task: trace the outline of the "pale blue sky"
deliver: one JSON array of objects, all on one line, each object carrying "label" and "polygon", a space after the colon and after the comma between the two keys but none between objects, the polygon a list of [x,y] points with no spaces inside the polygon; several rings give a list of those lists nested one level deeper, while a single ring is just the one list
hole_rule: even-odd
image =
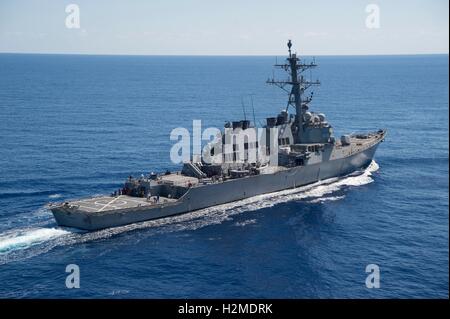
[{"label": "pale blue sky", "polygon": [[[0,0],[0,52],[67,53],[99,54],[192,55],[276,55],[285,53],[285,43],[288,38],[294,40],[297,51],[307,55],[448,53],[449,44],[448,0],[306,0],[221,0],[146,0],[73,0],[69,1],[55,0]],[[72,3],[78,4],[80,9],[80,29],[69,29],[65,27],[65,6]],[[365,24],[366,16],[365,7],[371,3],[378,4],[380,9],[380,29],[368,29]]]}]

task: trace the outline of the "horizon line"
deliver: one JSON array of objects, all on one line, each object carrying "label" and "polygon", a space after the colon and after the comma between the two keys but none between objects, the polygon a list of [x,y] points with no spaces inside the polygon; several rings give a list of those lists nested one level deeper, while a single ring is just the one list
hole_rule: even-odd
[{"label": "horizon line", "polygon": [[[282,54],[278,55],[274,54],[206,54],[138,54],[106,53],[73,53],[59,52],[55,53],[47,52],[0,52],[1,55],[7,54],[30,55],[69,55],[92,56],[120,56],[153,57],[263,57],[284,56],[287,54]],[[419,56],[442,55],[449,55],[449,52],[441,53],[438,52],[434,53],[396,53],[366,54],[296,54],[302,56],[321,56],[325,57],[327,56],[332,57],[367,56]]]}]

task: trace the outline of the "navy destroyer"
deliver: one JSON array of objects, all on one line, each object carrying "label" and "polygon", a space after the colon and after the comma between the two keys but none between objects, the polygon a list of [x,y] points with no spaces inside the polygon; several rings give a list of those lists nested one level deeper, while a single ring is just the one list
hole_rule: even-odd
[{"label": "navy destroyer", "polygon": [[[280,81],[271,78],[267,82],[279,87],[288,93],[287,106],[275,117],[268,117],[262,128],[264,134],[253,141],[246,139],[238,143],[231,137],[248,133],[255,129],[255,123],[246,120],[227,122],[224,127],[224,134],[205,146],[201,159],[192,157],[183,164],[182,170],[176,172],[154,173],[138,178],[129,177],[125,182],[122,189],[109,196],[100,196],[58,203],[50,203],[49,207],[53,214],[58,225],[88,230],[94,230],[150,220],[189,212],[254,196],[298,187],[331,178],[342,177],[364,169],[370,164],[378,146],[385,138],[386,130],[382,129],[372,132],[344,135],[337,139],[333,135],[333,131],[324,114],[310,111],[310,104],[314,94],[305,92],[320,82],[304,78],[304,72],[317,66],[314,62],[306,63],[291,51],[292,42],[288,40],[288,54],[285,62],[274,66],[287,72],[287,79]],[[255,159],[250,158],[255,151],[257,155]]]}]

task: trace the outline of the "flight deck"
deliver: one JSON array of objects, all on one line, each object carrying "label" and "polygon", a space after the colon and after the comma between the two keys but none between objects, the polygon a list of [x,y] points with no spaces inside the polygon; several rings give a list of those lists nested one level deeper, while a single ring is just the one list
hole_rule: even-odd
[{"label": "flight deck", "polygon": [[160,197],[154,196],[147,198],[134,197],[126,195],[120,195],[118,196],[106,196],[96,197],[90,198],[67,202],[64,204],[69,208],[73,208],[89,212],[102,212],[112,210],[132,208],[148,206],[154,206],[160,204],[169,203],[177,200],[164,197]]}]

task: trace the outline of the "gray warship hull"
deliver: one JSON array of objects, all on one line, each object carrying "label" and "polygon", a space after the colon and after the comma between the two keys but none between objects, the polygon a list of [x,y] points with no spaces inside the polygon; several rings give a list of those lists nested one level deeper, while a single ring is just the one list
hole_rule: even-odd
[{"label": "gray warship hull", "polygon": [[[378,145],[384,139],[384,132],[373,140],[368,146],[358,150],[349,150],[343,157],[325,161],[315,164],[282,169],[273,173],[249,176],[190,188],[185,194],[178,199],[164,203],[147,205],[145,200],[123,195],[111,199],[114,209],[88,209],[89,203],[98,203],[101,198],[94,198],[81,204],[85,208],[76,208],[60,205],[50,208],[58,225],[88,230],[95,230],[129,224],[181,214],[213,206],[236,201],[262,194],[270,193],[302,186],[331,178],[342,177],[365,168],[371,163]],[[123,208],[113,205],[116,203],[124,203]],[[102,207],[108,206],[108,202],[101,202]]]},{"label": "gray warship hull", "polygon": [[[181,214],[213,206],[237,201],[255,196],[298,187],[333,178],[344,176],[365,168],[371,163],[379,143],[383,141],[386,131],[382,129],[370,133],[343,135],[338,141],[333,135],[332,127],[324,114],[309,111],[313,95],[305,96],[305,91],[312,86],[319,85],[319,81],[307,80],[302,73],[317,66],[315,62],[305,63],[291,51],[292,42],[287,43],[289,55],[285,63],[274,65],[288,73],[288,80],[267,79],[267,83],[278,86],[289,93],[287,106],[275,117],[267,117],[261,136],[256,131],[256,124],[246,119],[244,106],[244,120],[224,123],[224,134],[220,134],[206,146],[200,160],[195,156],[189,162],[185,162],[180,172],[159,174],[152,173],[145,177],[137,178],[129,177],[123,188],[109,196],[96,197],[62,203],[51,204],[50,209],[59,225],[89,230],[94,230],[118,226]],[[294,114],[289,114],[289,107],[296,109]]]}]

